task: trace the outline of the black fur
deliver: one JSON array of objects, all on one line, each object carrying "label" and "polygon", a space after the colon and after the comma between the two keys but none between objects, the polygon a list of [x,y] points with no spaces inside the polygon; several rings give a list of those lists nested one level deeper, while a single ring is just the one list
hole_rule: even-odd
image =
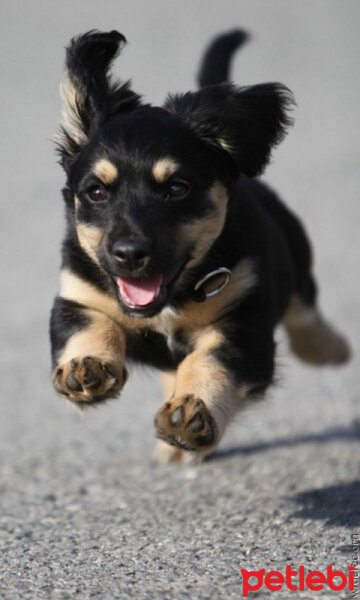
[{"label": "black fur", "polygon": [[[110,65],[121,49],[121,45],[126,43],[126,39],[121,33],[114,31],[103,33],[93,30],[72,40],[66,52],[66,67],[72,81],[78,90],[78,101],[79,123],[84,135],[88,137],[110,116],[120,111],[134,110],[140,103],[140,96],[130,89],[130,82],[120,83],[112,82],[108,74]],[[70,135],[66,129],[62,127],[62,134],[66,142],[59,145],[59,152],[62,164],[67,171],[70,164],[79,154],[82,146]]]},{"label": "black fur", "polygon": [[198,79],[199,87],[204,87],[210,85],[222,83],[229,80],[230,63],[232,56],[236,49],[240,48],[249,38],[249,34],[243,30],[237,29],[219,36],[211,43],[204,54],[199,70]]},{"label": "black fur", "polygon": [[269,160],[271,149],[282,140],[287,128],[292,122],[287,112],[293,102],[291,94],[285,86],[273,83],[256,85],[243,88],[237,88],[230,84],[209,86],[197,92],[189,92],[183,95],[170,96],[165,105],[168,110],[177,115],[204,141],[221,147],[220,139],[229,150],[229,154],[236,164],[237,172],[251,177],[260,174]]},{"label": "black fur", "polygon": [[78,303],[61,298],[56,296],[51,313],[50,322],[50,336],[52,355],[52,367],[56,366],[57,359],[60,352],[66,344],[67,340],[90,324],[90,318],[84,314],[84,307]]},{"label": "black fur", "polygon": [[[288,111],[292,103],[291,93],[281,84],[265,84],[241,88],[225,82],[181,95],[169,96],[162,109],[142,105],[140,97],[130,89],[129,84],[114,84],[109,81],[108,67],[126,38],[114,31],[109,34],[90,32],[73,40],[67,50],[66,63],[70,78],[79,91],[82,102],[78,107],[82,131],[87,141],[83,146],[70,140],[68,131],[60,152],[69,177],[65,193],[68,221],[68,231],[63,248],[63,265],[104,291],[114,291],[112,277],[122,273],[109,254],[109,247],[114,240],[135,233],[157,241],[154,256],[146,272],[148,276],[160,271],[170,281],[166,304],[178,309],[191,297],[194,285],[203,273],[224,265],[231,269],[243,258],[252,258],[262,278],[261,286],[251,296],[255,305],[264,298],[262,309],[267,306],[261,331],[269,323],[269,336],[287,304],[296,268],[286,240],[287,221],[298,222],[283,208],[282,221],[276,224],[275,195],[262,185],[245,178],[260,173],[268,161],[271,149],[280,141],[291,122]],[[200,264],[193,269],[181,271],[191,252],[191,248],[176,248],[174,232],[179,223],[205,217],[212,210],[204,193],[215,179],[225,182],[231,196],[225,227]],[[192,192],[185,202],[168,204],[162,201],[163,190],[153,190],[149,181],[133,177],[132,173],[147,173],[155,160],[168,155],[179,161],[185,170],[180,174],[192,182]],[[124,172],[124,164],[128,169],[128,177],[122,177],[114,194],[112,207],[92,206],[84,197],[93,177],[88,175],[89,167],[99,153],[99,148],[104,148],[108,157]],[[81,197],[78,220],[104,228],[107,234],[106,242],[99,253],[103,270],[97,267],[78,244],[74,221],[74,193]],[[202,65],[202,84],[207,83],[213,59],[218,56],[214,77],[224,79],[231,52],[246,39],[244,33],[233,33],[218,41]],[[155,365],[175,363],[166,345],[166,359],[157,360],[157,352],[140,350],[131,333],[129,348],[130,356]],[[299,234],[297,247],[300,258],[308,249],[304,237]],[[241,319],[241,312],[235,307],[228,320]],[[233,370],[244,376],[233,357]],[[257,361],[257,376],[262,380],[261,364]],[[272,357],[273,350],[270,342],[267,354]],[[173,264],[167,273],[169,256]],[[266,380],[271,380],[266,366]],[[143,316],[151,316],[152,310]]]},{"label": "black fur", "polygon": [[[290,91],[279,83],[270,83],[240,88],[226,81],[232,52],[247,39],[244,32],[236,31],[218,38],[205,55],[199,77],[201,90],[168,97],[163,107],[146,106],[128,84],[113,83],[108,74],[110,63],[126,40],[119,32],[101,33],[92,31],[73,40],[67,50],[66,63],[71,84],[76,91],[76,106],[68,107],[77,125],[63,127],[59,151],[68,179],[64,193],[67,218],[67,232],[63,247],[63,266],[110,298],[119,300],[119,310],[135,322],[134,328],[126,324],[127,358],[165,370],[173,370],[193,349],[194,322],[190,331],[181,326],[171,334],[171,340],[150,325],[165,307],[180,312],[195,297],[194,285],[205,274],[222,267],[232,270],[245,259],[254,267],[257,282],[244,298],[234,299],[212,325],[225,339],[212,353],[237,383],[246,383],[250,394],[262,391],[272,382],[274,370],[274,329],[287,309],[291,295],[296,294],[309,308],[316,305],[316,287],[311,272],[311,249],[302,225],[271,189],[252,177],[262,172],[269,160],[271,151],[281,140],[292,121],[289,114],[294,102]],[[74,333],[88,324],[78,304],[57,297],[52,313],[51,339],[55,364],[61,350]],[[206,223],[220,212],[210,192],[219,181],[229,198],[224,224],[196,263],[191,266],[201,233],[179,237],[189,224]],[[160,273],[162,281],[158,296],[148,305],[131,307],[126,303],[115,281],[129,278],[153,281]],[[137,244],[148,249],[142,266],[137,271],[114,252],[119,241],[128,245]],[[79,243],[78,224],[102,231],[95,259]],[[101,158],[109,160],[120,175],[113,181],[104,185],[93,172],[94,164]],[[153,164],[166,157],[177,163],[176,172],[163,181],[156,181],[152,174]],[[149,318],[150,322],[144,329],[135,320]]]}]

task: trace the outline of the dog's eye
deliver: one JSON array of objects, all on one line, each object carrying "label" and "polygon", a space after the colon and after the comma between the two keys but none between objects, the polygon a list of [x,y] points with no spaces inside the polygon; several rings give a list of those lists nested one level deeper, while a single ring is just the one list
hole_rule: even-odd
[{"label": "dog's eye", "polygon": [[177,181],[172,181],[169,185],[167,191],[167,197],[170,199],[181,199],[187,196],[188,193],[190,188],[189,186],[186,182],[179,180],[175,180]]},{"label": "dog's eye", "polygon": [[95,203],[100,202],[105,202],[108,200],[109,194],[107,190],[102,186],[100,185],[94,185],[87,189],[87,195],[90,201]]}]

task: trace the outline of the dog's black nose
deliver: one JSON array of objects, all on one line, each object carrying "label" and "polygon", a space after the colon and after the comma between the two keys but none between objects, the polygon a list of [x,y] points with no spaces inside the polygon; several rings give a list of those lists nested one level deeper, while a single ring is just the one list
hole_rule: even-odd
[{"label": "dog's black nose", "polygon": [[112,253],[119,265],[129,271],[137,271],[144,268],[149,263],[151,247],[149,241],[144,239],[138,239],[136,240],[124,240],[115,242],[112,247]]}]

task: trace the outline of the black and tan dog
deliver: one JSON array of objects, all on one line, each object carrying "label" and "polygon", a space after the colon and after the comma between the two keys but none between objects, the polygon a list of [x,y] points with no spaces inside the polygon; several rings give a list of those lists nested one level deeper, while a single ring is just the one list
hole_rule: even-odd
[{"label": "black and tan dog", "polygon": [[146,105],[127,83],[121,84],[111,81],[108,67],[126,39],[118,32],[103,33],[92,31],[73,40],[67,50],[66,78],[61,90],[64,102],[63,123],[59,148],[67,179],[64,195],[66,205],[67,229],[63,249],[61,287],[52,311],[51,328],[54,388],[63,397],[84,408],[118,396],[127,378],[126,361],[146,363],[164,372],[167,398],[155,416],[155,430],[165,459],[177,461],[191,455],[202,456],[215,449],[230,421],[246,402],[262,394],[272,382],[274,370],[274,327],[282,321],[294,352],[303,359],[315,364],[341,363],[349,357],[346,342],[322,319],[316,301],[316,287],[311,271],[311,249],[301,224],[272,191],[254,178],[264,170],[273,147],[281,140],[290,121],[291,92],[277,82],[240,88],[226,82],[231,54],[247,37],[240,30],[219,37],[206,53],[199,78],[201,90],[168,97],[163,107]]}]

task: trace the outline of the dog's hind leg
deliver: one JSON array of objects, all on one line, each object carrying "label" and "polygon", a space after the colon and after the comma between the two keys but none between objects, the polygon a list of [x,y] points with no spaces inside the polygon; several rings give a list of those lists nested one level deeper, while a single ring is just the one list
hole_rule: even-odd
[{"label": "dog's hind leg", "polygon": [[340,364],[344,363],[350,358],[350,350],[347,341],[324,319],[316,305],[307,304],[300,296],[294,295],[291,300],[288,308],[282,321],[289,339],[291,349],[298,357],[304,361],[315,365]]},{"label": "dog's hind leg", "polygon": [[280,227],[287,243],[294,270],[294,291],[282,321],[288,334],[291,348],[298,357],[307,362],[318,365],[339,364],[346,362],[351,354],[346,341],[323,317],[319,309],[317,299],[317,286],[312,273],[313,253],[307,233],[299,219],[272,193],[268,193],[264,207]]}]

